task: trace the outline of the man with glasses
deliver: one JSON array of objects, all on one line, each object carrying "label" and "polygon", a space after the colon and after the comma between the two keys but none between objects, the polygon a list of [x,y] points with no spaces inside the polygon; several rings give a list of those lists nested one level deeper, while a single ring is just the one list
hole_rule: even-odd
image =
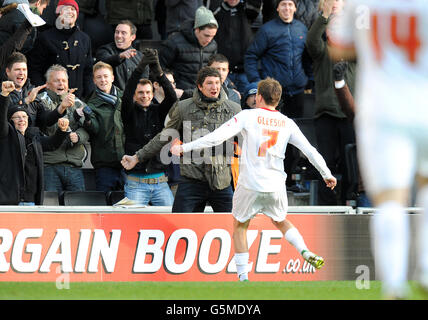
[{"label": "man with glasses", "polygon": [[0,151],[0,162],[3,164],[0,168],[0,205],[43,205],[43,151],[54,150],[59,147],[68,134],[68,119],[62,118],[58,120],[58,128],[54,136],[48,137],[43,136],[38,128],[28,126],[29,118],[29,113],[25,108],[19,105],[15,105],[9,106],[10,100],[8,96],[15,88],[13,81],[4,81],[2,84],[0,98]]}]

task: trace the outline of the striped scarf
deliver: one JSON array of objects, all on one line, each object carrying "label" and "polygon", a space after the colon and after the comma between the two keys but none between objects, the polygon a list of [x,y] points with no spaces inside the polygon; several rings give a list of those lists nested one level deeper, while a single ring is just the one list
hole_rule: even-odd
[{"label": "striped scarf", "polygon": [[112,106],[116,105],[116,103],[118,99],[117,94],[117,90],[115,86],[112,86],[110,94],[108,94],[96,88],[96,93],[99,98],[108,103],[114,105]]}]

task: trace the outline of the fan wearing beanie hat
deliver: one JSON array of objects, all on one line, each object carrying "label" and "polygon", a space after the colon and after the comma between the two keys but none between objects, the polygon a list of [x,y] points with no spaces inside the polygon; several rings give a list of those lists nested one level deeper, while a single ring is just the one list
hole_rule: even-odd
[{"label": "fan wearing beanie hat", "polygon": [[9,121],[10,121],[13,115],[17,112],[24,112],[29,116],[27,109],[20,105],[13,105],[8,108],[7,117]]},{"label": "fan wearing beanie hat", "polygon": [[217,32],[218,28],[218,23],[213,14],[212,11],[201,5],[196,11],[195,15],[194,28],[194,32],[197,39],[201,47],[205,47],[212,42]]},{"label": "fan wearing beanie hat", "polygon": [[75,24],[79,14],[79,7],[75,0],[59,0],[58,4],[55,12],[58,16],[55,23],[57,29],[69,29],[73,28]]},{"label": "fan wearing beanie hat", "polygon": [[203,6],[201,6],[196,10],[195,17],[194,29],[201,28],[208,25],[212,25],[214,27],[218,28],[218,23],[213,14],[212,11]]},{"label": "fan wearing beanie hat", "polygon": [[8,109],[7,117],[8,119],[19,132],[23,135],[24,135],[27,128],[28,128],[30,119],[28,112],[25,108],[19,105],[13,105],[15,106],[10,106]]},{"label": "fan wearing beanie hat", "polygon": [[79,7],[76,1],[74,0],[60,0],[57,5],[56,12],[58,15],[61,8],[61,6],[73,6],[76,11],[78,16],[79,14]]},{"label": "fan wearing beanie hat", "polygon": [[202,66],[206,66],[210,57],[217,52],[217,43],[214,38],[218,30],[218,22],[214,17],[212,12],[202,5],[196,11],[193,19],[184,21],[177,32],[172,33],[163,43],[158,57],[162,67],[173,71],[177,86],[177,88],[184,90],[184,97],[188,98],[193,96],[197,75]]},{"label": "fan wearing beanie hat", "polygon": [[242,105],[242,109],[255,108],[256,105],[255,96],[257,93],[258,88],[258,84],[257,82],[254,82],[250,83],[246,86],[244,95],[241,103]]},{"label": "fan wearing beanie hat", "polygon": [[305,88],[308,82],[308,78],[311,74],[310,66],[310,62],[305,51],[305,45],[307,37],[308,29],[304,23],[298,19],[295,19],[296,5],[300,3],[294,0],[283,0],[276,2],[277,6],[278,17],[271,20],[261,26],[255,36],[253,41],[248,48],[244,57],[244,61],[245,71],[249,82],[257,82],[266,77],[270,77],[280,82],[283,89],[280,111],[289,117],[296,118],[300,117],[303,110],[304,94]]},{"label": "fan wearing beanie hat", "polygon": [[294,19],[294,15],[297,9],[297,0],[278,0],[276,4],[277,4],[276,9],[281,20],[287,23],[291,23]]}]

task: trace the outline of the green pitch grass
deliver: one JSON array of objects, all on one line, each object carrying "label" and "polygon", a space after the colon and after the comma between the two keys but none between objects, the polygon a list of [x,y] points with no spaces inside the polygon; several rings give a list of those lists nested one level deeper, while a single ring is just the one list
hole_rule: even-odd
[{"label": "green pitch grass", "polygon": [[[376,300],[381,299],[380,281],[370,281],[370,289],[357,289],[355,281],[317,281],[315,282],[183,282],[94,282],[90,283],[74,282],[69,283],[69,288],[57,289],[55,282],[0,282],[0,299],[5,300],[37,300],[41,299],[46,300],[136,300]],[[416,300],[428,298],[418,291],[416,285],[411,282],[412,294],[411,299]]]}]

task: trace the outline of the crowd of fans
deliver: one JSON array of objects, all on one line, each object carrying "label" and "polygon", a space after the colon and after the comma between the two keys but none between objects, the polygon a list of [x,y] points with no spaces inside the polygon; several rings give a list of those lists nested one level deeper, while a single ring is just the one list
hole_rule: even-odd
[{"label": "crowd of fans", "polygon": [[[292,119],[304,117],[305,96],[314,96],[313,113],[318,148],[333,173],[341,177],[341,195],[319,184],[318,205],[345,204],[348,194],[347,168],[344,157],[345,145],[355,143],[352,121],[347,115],[336,96],[334,82],[342,77],[353,93],[355,62],[342,64],[340,70],[328,56],[328,38],[327,25],[334,16],[340,14],[345,0],[104,0],[4,0],[2,4],[0,23],[0,49],[2,88],[0,99],[0,139],[2,168],[0,172],[0,204],[43,204],[43,191],[85,191],[83,168],[90,147],[90,163],[95,171],[96,191],[124,190],[126,197],[140,204],[173,206],[173,212],[202,211],[208,202],[215,211],[226,212],[231,211],[234,172],[224,154],[211,154],[212,163],[173,163],[166,165],[160,159],[162,147],[170,141],[162,139],[166,129],[174,129],[183,134],[189,121],[191,134],[203,129],[211,132],[241,110],[254,107],[258,81],[267,77],[276,78],[282,85],[282,98],[278,109]],[[284,163],[288,176],[287,185],[291,190],[296,182],[291,179],[296,168],[296,153],[289,147]],[[27,5],[32,13],[41,16],[47,24],[33,28],[20,8]],[[55,137],[54,143],[44,141],[49,137]],[[19,124],[29,130],[19,131]],[[361,187],[356,193],[363,193]],[[321,176],[312,178],[322,180]]]}]

